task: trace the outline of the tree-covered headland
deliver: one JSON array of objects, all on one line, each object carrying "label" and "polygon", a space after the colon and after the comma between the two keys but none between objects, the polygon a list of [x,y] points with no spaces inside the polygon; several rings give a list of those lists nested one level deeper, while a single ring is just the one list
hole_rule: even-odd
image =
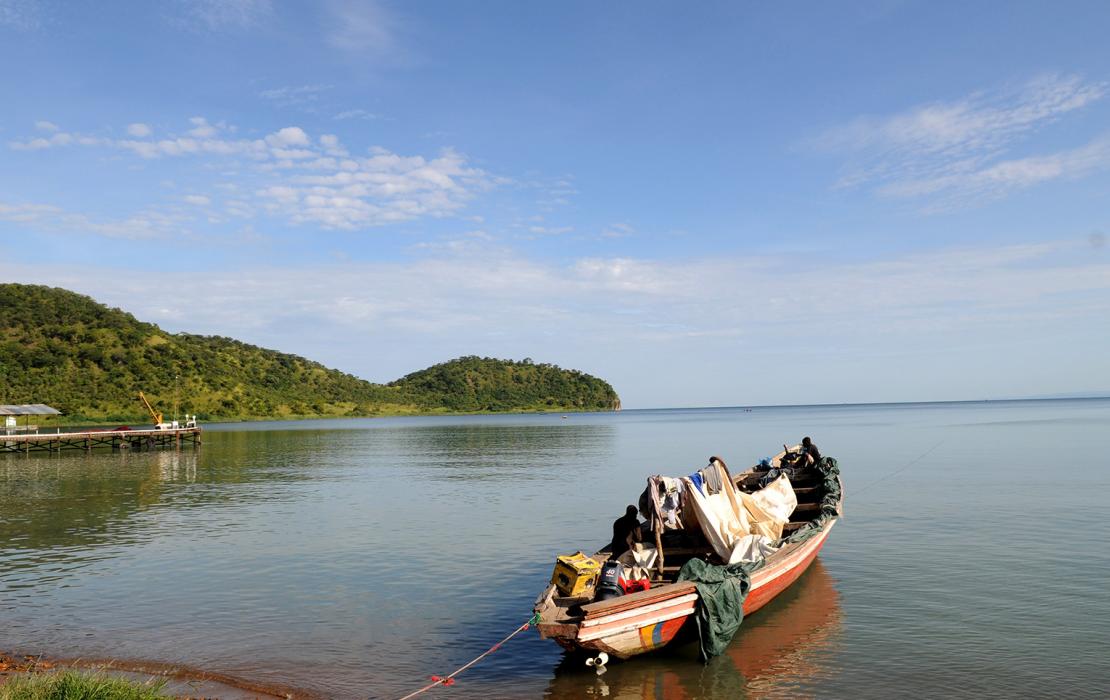
[{"label": "tree-covered headland", "polygon": [[174,412],[196,414],[203,420],[413,414],[417,413],[606,410],[619,408],[619,398],[609,383],[584,373],[551,365],[466,356],[407,375],[386,385],[372,383],[295,355],[261,348],[224,337],[168,333],[125,312],[98,303],[91,298],[62,289],[22,284],[0,284],[0,404],[45,403],[63,411],[68,421],[145,422],[150,419],[136,397],[140,389],[168,419]]}]

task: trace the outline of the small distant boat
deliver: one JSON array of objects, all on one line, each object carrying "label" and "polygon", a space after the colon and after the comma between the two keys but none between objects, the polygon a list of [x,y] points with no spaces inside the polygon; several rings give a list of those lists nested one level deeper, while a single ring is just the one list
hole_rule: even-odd
[{"label": "small distant boat", "polygon": [[[655,539],[658,558],[650,573],[650,588],[598,601],[595,586],[571,596],[553,582],[538,598],[534,610],[539,616],[537,627],[542,638],[552,639],[567,650],[595,655],[604,652],[612,657],[625,659],[662,648],[673,642],[696,638],[697,631],[694,619],[699,596],[694,582],[676,580],[682,564],[697,557],[711,564],[725,564],[719,537],[707,537],[699,526],[672,528],[655,526],[650,534]],[[822,548],[841,511],[843,489],[835,459],[823,458],[818,464],[793,468],[790,477],[780,477],[778,470],[801,450],[799,445],[733,477],[722,462],[716,462],[736,494],[747,494],[738,500],[754,497],[765,487],[783,489],[788,499],[792,492],[794,506],[787,522],[779,523],[781,535],[767,547],[750,576],[750,588],[742,606],[745,616],[759,610],[791,585],[805,572]],[[605,548],[591,557],[597,570],[610,558]],[[641,501],[641,515],[646,515]]]}]

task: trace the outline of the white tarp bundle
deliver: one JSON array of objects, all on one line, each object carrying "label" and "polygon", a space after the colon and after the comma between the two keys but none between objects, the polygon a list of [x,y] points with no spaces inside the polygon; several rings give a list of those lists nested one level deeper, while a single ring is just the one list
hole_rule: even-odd
[{"label": "white tarp bundle", "polygon": [[655,564],[658,553],[657,549],[638,542],[633,544],[632,548],[616,559],[625,566],[626,578],[636,580],[649,577],[650,570]]},{"label": "white tarp bundle", "polygon": [[719,470],[721,489],[715,493],[702,492],[688,477],[683,479],[688,496],[687,502],[703,533],[717,554],[730,564],[761,559],[775,550],[774,544],[781,536],[783,526],[797,505],[797,500],[788,478],[784,474],[756,494],[736,493],[727,471],[715,460],[709,468]]},{"label": "white tarp bundle", "polygon": [[763,489],[752,494],[739,493],[751,525],[750,532],[763,535],[774,540],[781,538],[783,527],[797,506],[797,498],[790,482],[786,475],[781,475]]}]

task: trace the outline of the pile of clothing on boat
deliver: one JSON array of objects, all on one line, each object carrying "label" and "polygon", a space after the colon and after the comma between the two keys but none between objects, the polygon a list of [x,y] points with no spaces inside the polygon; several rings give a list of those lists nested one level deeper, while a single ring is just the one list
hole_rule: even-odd
[{"label": "pile of clothing on boat", "polygon": [[797,499],[787,475],[783,473],[752,494],[737,491],[725,464],[714,456],[705,468],[684,477],[651,476],[639,502],[640,513],[652,524],[652,529],[659,532],[667,530],[700,530],[720,558],[728,564],[758,562],[777,550],[784,526],[797,505]]}]

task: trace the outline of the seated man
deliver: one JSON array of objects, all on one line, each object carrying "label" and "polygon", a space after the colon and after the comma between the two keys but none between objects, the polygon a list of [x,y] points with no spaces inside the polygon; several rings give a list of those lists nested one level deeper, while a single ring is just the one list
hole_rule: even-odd
[{"label": "seated man", "polygon": [[812,443],[811,438],[807,436],[802,439],[802,454],[805,455],[805,464],[810,467],[820,461],[821,455],[816,445]]},{"label": "seated man", "polygon": [[626,514],[615,521],[613,525],[613,536],[611,547],[610,559],[616,559],[622,554],[631,549],[632,543],[641,541],[641,531],[636,506],[630,504],[626,509]]},{"label": "seated man", "polygon": [[793,481],[796,470],[802,470],[816,464],[821,458],[820,452],[809,436],[803,438],[800,451],[792,452],[788,446],[784,445],[784,453],[780,461],[780,467],[771,469],[759,482],[759,488],[763,488],[784,473]]}]

